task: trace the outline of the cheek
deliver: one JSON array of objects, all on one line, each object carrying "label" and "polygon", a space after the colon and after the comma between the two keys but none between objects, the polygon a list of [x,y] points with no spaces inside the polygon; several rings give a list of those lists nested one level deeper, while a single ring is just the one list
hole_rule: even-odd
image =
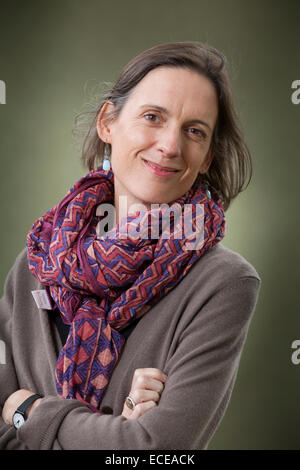
[{"label": "cheek", "polygon": [[131,126],[129,129],[122,127],[119,131],[117,136],[113,139],[113,145],[115,144],[114,149],[117,156],[118,154],[118,159],[122,155],[127,155],[128,159],[135,157],[137,153],[147,149],[155,140],[155,136],[153,130],[146,128],[142,126]]},{"label": "cheek", "polygon": [[203,160],[203,154],[200,149],[194,149],[188,153],[187,164],[189,168],[192,172],[196,171],[200,168],[202,160]]},{"label": "cheek", "polygon": [[140,126],[135,129],[136,130],[130,134],[135,137],[131,138],[130,137],[131,146],[134,150],[138,151],[142,151],[146,149],[150,146],[155,142],[155,131],[151,129],[148,129],[142,126]]},{"label": "cheek", "polygon": [[198,169],[202,166],[204,162],[207,159],[210,146],[209,142],[204,142],[196,148],[195,147],[191,153],[191,155],[190,164],[192,168]]}]

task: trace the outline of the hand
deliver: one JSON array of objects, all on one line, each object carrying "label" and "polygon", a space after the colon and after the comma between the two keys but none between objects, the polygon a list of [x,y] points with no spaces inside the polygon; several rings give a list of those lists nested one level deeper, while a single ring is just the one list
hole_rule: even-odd
[{"label": "hand", "polygon": [[164,384],[167,378],[167,377],[161,370],[154,368],[143,368],[135,370],[129,395],[133,399],[136,404],[132,410],[124,403],[122,415],[123,416],[128,419],[136,419],[155,406],[157,406],[161,394],[164,388]]},{"label": "hand", "polygon": [[[20,405],[30,396],[35,394],[34,392],[24,389],[20,389],[10,395],[6,400],[3,406],[2,414],[2,418],[6,424],[13,424],[12,418],[14,413],[18,407]],[[30,415],[39,404],[42,398],[39,398],[27,409],[26,414],[28,418]]]}]

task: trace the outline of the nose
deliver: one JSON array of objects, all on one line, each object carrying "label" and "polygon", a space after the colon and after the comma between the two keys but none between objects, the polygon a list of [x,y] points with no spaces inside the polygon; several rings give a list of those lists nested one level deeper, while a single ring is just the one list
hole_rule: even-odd
[{"label": "nose", "polygon": [[181,142],[180,129],[176,126],[167,126],[161,129],[159,136],[158,143],[158,149],[164,156],[169,158],[176,157],[180,156],[181,152]]}]

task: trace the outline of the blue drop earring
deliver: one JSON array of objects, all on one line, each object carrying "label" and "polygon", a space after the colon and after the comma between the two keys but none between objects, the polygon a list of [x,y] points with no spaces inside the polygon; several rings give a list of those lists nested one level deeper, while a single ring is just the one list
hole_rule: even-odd
[{"label": "blue drop earring", "polygon": [[211,193],[209,189],[208,190],[208,186],[206,186],[206,194],[208,199],[209,199],[213,198],[211,197]]},{"label": "blue drop earring", "polygon": [[[209,186],[208,182],[204,179],[200,180],[200,182],[202,182],[204,186],[207,198],[210,200],[212,199],[211,193],[208,186]],[[200,179],[200,175],[199,173],[199,177]]]},{"label": "blue drop earring", "polygon": [[104,156],[103,165],[103,170],[105,171],[109,171],[111,166],[110,167],[110,162],[109,155],[107,151],[107,146],[105,146]]}]

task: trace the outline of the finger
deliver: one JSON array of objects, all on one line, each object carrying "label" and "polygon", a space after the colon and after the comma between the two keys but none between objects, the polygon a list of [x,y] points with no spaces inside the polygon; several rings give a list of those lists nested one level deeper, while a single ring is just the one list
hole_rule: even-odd
[{"label": "finger", "polygon": [[151,390],[139,389],[135,389],[135,390],[130,392],[130,396],[134,401],[137,404],[144,402],[154,400],[152,401],[158,402],[160,398],[160,394],[156,391]]},{"label": "finger", "polygon": [[142,376],[151,378],[165,382],[167,378],[167,376],[164,372],[159,369],[155,368],[140,368],[135,370],[133,378],[133,384],[137,379],[138,377]]},{"label": "finger", "polygon": [[128,418],[129,419],[137,419],[151,409],[157,406],[156,402],[152,400],[149,401],[137,404],[131,414]]},{"label": "finger", "polygon": [[133,410],[129,408],[126,404],[126,401],[123,406],[122,416],[128,419],[131,415],[133,411]]},{"label": "finger", "polygon": [[139,375],[136,379],[134,383],[132,385],[130,394],[131,393],[132,393],[136,390],[149,390],[154,391],[159,393],[163,393],[162,392],[164,388],[164,384],[160,380],[154,379],[148,376],[143,375]]}]

